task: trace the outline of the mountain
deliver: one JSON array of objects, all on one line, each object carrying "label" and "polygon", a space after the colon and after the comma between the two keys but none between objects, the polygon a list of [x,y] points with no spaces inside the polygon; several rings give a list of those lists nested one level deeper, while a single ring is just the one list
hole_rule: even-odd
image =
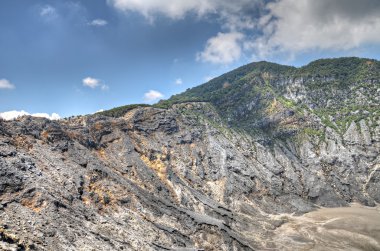
[{"label": "mountain", "polygon": [[[319,59],[303,67],[298,68],[263,62],[249,64],[151,106],[142,105],[124,106],[92,115],[73,117],[56,121],[26,116],[13,121],[0,121],[0,249],[11,250],[293,250],[291,244],[304,240],[291,239],[283,246],[275,231],[290,219],[288,214],[300,215],[322,207],[342,207],[354,201],[373,208],[380,199],[380,61],[357,58]],[[368,241],[368,250],[376,250],[378,244]],[[310,248],[314,246],[313,239],[302,244]]]},{"label": "mountain", "polygon": [[[212,103],[229,126],[252,133],[261,134],[266,132],[273,133],[297,130],[306,128],[298,123],[296,128],[288,128],[281,125],[285,118],[281,113],[289,113],[295,122],[301,122],[309,115],[318,117],[322,122],[323,126],[328,126],[343,134],[352,121],[358,122],[363,118],[368,118],[367,112],[371,114],[376,113],[379,107],[378,90],[378,81],[380,77],[380,65],[378,61],[358,58],[340,58],[338,59],[324,59],[315,61],[301,68],[297,68],[265,62],[252,63],[216,78],[205,84],[186,91],[158,104],[159,107],[168,107],[172,104],[187,101],[203,101]],[[311,126],[315,127],[315,121]]]}]

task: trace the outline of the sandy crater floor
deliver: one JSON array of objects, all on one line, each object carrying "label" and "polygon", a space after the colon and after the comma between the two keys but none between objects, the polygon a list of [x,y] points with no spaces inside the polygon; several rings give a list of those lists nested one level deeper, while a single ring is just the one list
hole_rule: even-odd
[{"label": "sandy crater floor", "polygon": [[288,222],[276,229],[273,241],[279,246],[281,250],[318,250],[322,251],[337,250],[380,250],[380,206],[374,207],[366,207],[356,204],[352,204],[351,207],[339,208],[323,208],[313,212],[300,216],[294,216],[284,215],[280,217],[287,219]]}]

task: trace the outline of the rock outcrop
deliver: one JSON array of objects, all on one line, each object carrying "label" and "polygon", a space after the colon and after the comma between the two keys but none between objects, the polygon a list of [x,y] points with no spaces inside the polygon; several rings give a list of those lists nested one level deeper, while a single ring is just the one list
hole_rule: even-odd
[{"label": "rock outcrop", "polygon": [[[273,97],[273,93],[265,96],[267,106],[263,106],[263,96],[245,100],[236,110],[223,113],[211,102],[186,102],[172,105],[168,108],[137,107],[116,118],[97,114],[54,121],[26,116],[13,121],[0,121],[0,249],[5,250],[258,250],[277,249],[273,231],[285,222],[282,218],[272,216],[284,213],[302,214],[320,207],[332,207],[347,206],[351,201],[370,206],[380,203],[380,121],[377,111],[341,127],[334,120],[339,113],[332,114],[329,122],[309,108],[317,105],[304,90],[305,78],[294,81],[283,78],[278,84],[286,85],[287,98]],[[248,111],[256,112],[258,107],[267,114],[254,121]],[[293,102],[303,102],[309,107],[301,110],[286,104],[289,100]],[[246,117],[245,127],[237,128],[234,120],[242,121]],[[247,130],[248,124],[259,131]],[[324,78],[327,84],[333,79]]]}]

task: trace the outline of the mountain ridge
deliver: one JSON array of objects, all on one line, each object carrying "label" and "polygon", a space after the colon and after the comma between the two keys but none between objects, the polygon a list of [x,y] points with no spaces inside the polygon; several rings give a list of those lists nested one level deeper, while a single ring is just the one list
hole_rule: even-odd
[{"label": "mountain ridge", "polygon": [[[250,133],[265,134],[261,127],[267,127],[268,123],[281,112],[293,114],[300,120],[307,120],[311,116],[317,116],[322,122],[322,126],[330,126],[342,132],[347,129],[352,120],[358,122],[362,117],[377,116],[376,109],[380,104],[378,81],[380,69],[380,62],[373,59],[349,57],[345,58],[320,59],[298,68],[264,61],[251,63],[224,74],[205,83],[173,96],[167,100],[163,100],[152,106],[167,109],[174,104],[190,102],[209,102],[215,106],[221,116],[229,125],[239,129],[243,129]],[[364,88],[365,92],[354,92],[348,88]],[[123,115],[123,108],[116,108],[119,113]],[[110,113],[106,111],[100,114],[109,115]],[[360,102],[355,101],[357,97],[361,98]],[[310,128],[303,128],[310,133]],[[310,114],[305,116],[304,112]]]},{"label": "mountain ridge", "polygon": [[[279,250],[292,250],[292,245],[313,248],[316,241],[305,235],[301,240],[288,235],[285,246],[279,243],[276,229],[292,219],[293,215],[301,215],[319,208],[348,206],[353,202],[373,207],[380,202],[380,119],[378,106],[380,91],[379,62],[367,63],[365,59],[342,59],[334,70],[330,61],[320,61],[302,70],[302,76],[286,76],[287,71],[295,71],[294,68],[283,68],[276,74],[277,65],[269,65],[273,73],[251,71],[250,67],[241,69],[210,81],[210,85],[198,87],[155,106],[134,105],[122,107],[92,115],[72,117],[56,121],[25,116],[12,121],[0,121],[0,249],[9,250]],[[337,74],[332,76],[307,76],[308,72],[315,72],[315,64],[326,72]],[[375,239],[368,247],[376,250],[380,244]],[[207,102],[201,100],[202,95],[207,95]]]}]

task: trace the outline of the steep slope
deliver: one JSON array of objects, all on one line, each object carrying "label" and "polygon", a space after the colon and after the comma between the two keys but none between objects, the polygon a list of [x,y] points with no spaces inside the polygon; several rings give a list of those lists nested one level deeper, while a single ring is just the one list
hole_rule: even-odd
[{"label": "steep slope", "polygon": [[[332,207],[345,206],[354,201],[370,206],[380,203],[380,176],[379,61],[344,57],[343,59],[319,60],[301,68],[288,67],[264,62],[250,64],[160,103],[154,107],[125,107],[95,115],[78,117],[55,121],[26,117],[13,121],[0,121],[0,249],[9,250],[258,250],[279,250],[274,230],[289,219],[284,213],[303,214],[321,206]],[[367,245],[374,250],[379,247],[375,240]]]},{"label": "steep slope", "polygon": [[207,83],[189,90],[181,94],[175,95],[167,101],[161,101],[157,106],[162,107],[170,107],[171,104],[186,101],[200,101],[211,102],[217,109],[219,113],[230,126],[239,129],[243,129],[258,136],[263,133],[278,133],[275,129],[280,129],[279,132],[293,131],[294,128],[287,128],[281,125],[282,119],[289,117],[281,114],[293,116],[294,123],[298,122],[296,130],[305,128],[299,124],[304,124],[305,117],[316,116],[321,120],[323,125],[331,127],[343,133],[350,125],[352,121],[360,122],[360,119],[380,115],[376,113],[380,104],[379,92],[380,62],[374,60],[355,58],[339,58],[318,60],[300,68],[289,67],[266,62],[252,63],[214,79]]}]

